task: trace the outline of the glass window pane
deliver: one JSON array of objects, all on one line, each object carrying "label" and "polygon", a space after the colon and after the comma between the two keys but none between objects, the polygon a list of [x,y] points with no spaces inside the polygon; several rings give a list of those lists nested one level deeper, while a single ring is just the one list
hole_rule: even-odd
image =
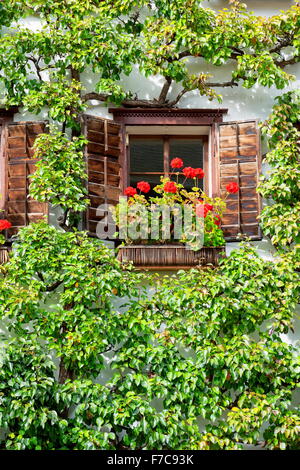
[{"label": "glass window pane", "polygon": [[150,184],[151,188],[152,188],[157,185],[160,184],[160,177],[164,175],[163,174],[159,175],[161,174],[156,175],[150,174],[144,175],[146,174],[141,174],[135,175],[137,174],[131,174],[130,177],[130,185],[136,187],[137,183],[141,181],[146,181]]},{"label": "glass window pane", "polygon": [[[203,168],[204,163],[203,158],[204,153],[203,148],[203,141],[200,139],[182,139],[170,138],[170,161],[174,158],[181,158],[184,163],[184,167]],[[185,183],[185,188],[190,188],[194,186],[194,180],[188,178]],[[198,186],[203,189],[203,179],[198,180]],[[184,177],[179,176],[179,182],[183,184]]]},{"label": "glass window pane", "polygon": [[187,167],[199,168],[199,167],[203,168],[203,143],[201,139],[182,139],[170,138],[170,161],[174,158],[180,158],[184,161],[184,166]]},{"label": "glass window pane", "polygon": [[164,172],[163,157],[163,138],[147,139],[136,139],[132,138],[130,141],[130,172],[138,172],[142,173],[147,172]]}]

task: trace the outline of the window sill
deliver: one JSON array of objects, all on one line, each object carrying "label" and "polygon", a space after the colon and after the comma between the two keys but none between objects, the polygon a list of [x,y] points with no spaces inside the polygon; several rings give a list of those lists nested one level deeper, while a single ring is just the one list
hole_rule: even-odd
[{"label": "window sill", "polygon": [[201,266],[218,266],[220,259],[225,257],[225,246],[219,247],[204,247],[198,251],[188,250],[185,246],[175,245],[128,245],[119,248],[118,259],[122,262],[132,262],[136,268],[155,270],[171,270],[188,269]]}]

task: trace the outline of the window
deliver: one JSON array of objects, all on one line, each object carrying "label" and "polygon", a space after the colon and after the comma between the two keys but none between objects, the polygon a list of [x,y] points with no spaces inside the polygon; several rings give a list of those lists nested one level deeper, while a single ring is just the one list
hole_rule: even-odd
[{"label": "window", "polygon": [[[161,176],[168,176],[172,170],[170,168],[170,163],[173,158],[181,158],[184,162],[184,167],[202,168],[206,171],[207,155],[207,136],[188,136],[160,135],[156,136],[142,135],[137,136],[130,136],[129,147],[129,181],[131,186],[136,186],[137,182],[143,180],[148,181],[152,188],[160,183]],[[185,187],[189,188],[193,187],[193,180],[188,179],[185,183]],[[206,183],[205,179],[198,182],[203,189]],[[185,178],[179,175],[178,182],[183,183]]]},{"label": "window", "polygon": [[[122,136],[120,148],[120,190],[123,191],[125,187],[147,177],[153,179],[153,187],[158,181],[161,174],[168,174],[170,159],[178,156],[185,160],[186,166],[203,167],[205,174],[203,181],[203,189],[209,196],[214,197],[223,194],[228,181],[237,181],[241,188],[238,194],[233,195],[228,202],[228,209],[223,217],[222,226],[227,240],[236,241],[238,233],[243,233],[253,239],[262,239],[257,218],[260,212],[261,202],[257,194],[256,189],[260,167],[260,141],[258,125],[255,119],[232,122],[224,122],[223,116],[227,113],[228,109],[198,109],[188,108],[184,109],[138,108],[109,108],[115,122],[122,126]],[[144,135],[149,132],[156,140],[155,148],[149,144],[150,135]],[[143,138],[147,144],[142,146],[139,140]],[[202,152],[198,158],[198,150],[201,146]],[[193,139],[198,139],[198,147]],[[184,152],[188,148],[188,153]]]}]

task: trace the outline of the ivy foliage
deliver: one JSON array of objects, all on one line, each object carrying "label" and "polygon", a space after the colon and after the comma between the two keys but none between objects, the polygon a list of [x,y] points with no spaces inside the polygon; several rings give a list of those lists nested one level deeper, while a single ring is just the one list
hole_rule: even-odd
[{"label": "ivy foliage", "polygon": [[34,199],[43,202],[48,202],[55,206],[59,206],[66,212],[70,210],[77,212],[81,212],[85,210],[88,202],[86,189],[84,183],[87,179],[85,162],[84,162],[82,149],[86,141],[81,137],[74,137],[71,141],[62,133],[53,130],[51,134],[43,134],[39,135],[34,144],[35,150],[35,156],[38,160],[36,164],[36,171],[31,175],[30,194]]},{"label": "ivy foliage", "polygon": [[[50,108],[50,117],[71,127],[78,127],[78,115],[84,111],[87,101],[92,98],[132,106],[148,105],[175,106],[185,93],[196,90],[210,100],[221,98],[218,88],[242,85],[248,89],[256,84],[283,89],[294,77],[284,70],[285,66],[299,61],[300,53],[299,27],[300,17],[298,3],[270,18],[261,17],[248,10],[244,4],[235,0],[222,10],[205,7],[201,0],[179,0],[166,2],[159,0],[42,0],[5,0],[1,5],[1,24],[9,26],[0,39],[0,80],[3,86],[3,104],[8,105],[24,105],[30,110],[37,113],[45,106]],[[149,101],[139,99],[135,89],[127,91],[122,85],[122,78],[132,72],[135,67],[146,76],[160,75],[165,79],[160,95]],[[233,61],[232,74],[224,81],[217,81],[208,70],[208,65],[222,66]],[[16,22],[19,17],[23,19],[33,15],[40,21],[34,30],[27,28],[24,23]],[[81,73],[94,72],[94,84],[89,83],[90,90],[84,90]],[[182,88],[176,98],[172,100],[169,95],[173,83],[180,83]],[[194,74],[189,66],[190,58],[198,64],[198,72]]]},{"label": "ivy foliage", "polygon": [[258,189],[261,195],[267,199],[268,205],[262,210],[261,223],[265,235],[269,236],[273,244],[280,250],[288,251],[293,250],[300,262],[299,250],[300,242],[300,171],[299,150],[300,134],[299,130],[300,114],[300,91],[296,90],[284,94],[277,98],[277,102],[268,120],[264,123],[262,128],[263,132],[268,138],[270,150],[266,155],[265,159],[271,168],[267,175],[262,177]]},{"label": "ivy foliage", "polygon": [[10,0],[2,0],[0,4],[0,33],[3,26],[10,26],[13,21],[19,19],[19,17],[21,17],[24,12],[24,8],[23,1],[16,1],[12,3]]},{"label": "ivy foliage", "polygon": [[[259,258],[254,249],[246,246],[235,252],[215,271],[192,270],[154,282],[151,299],[145,295],[141,286],[142,277],[134,272],[121,270],[122,266],[100,242],[90,240],[81,232],[63,233],[42,222],[23,228],[11,262],[3,267],[0,285],[1,317],[9,333],[5,339],[0,376],[0,426],[6,431],[1,446],[10,449],[235,449],[245,444],[261,444],[270,449],[299,449],[299,410],[290,403],[299,382],[299,355],[295,346],[283,340],[282,333],[293,329],[293,311],[299,296],[299,285],[291,265],[281,260],[274,264]],[[116,303],[123,304],[126,296],[127,308],[122,312]]]}]

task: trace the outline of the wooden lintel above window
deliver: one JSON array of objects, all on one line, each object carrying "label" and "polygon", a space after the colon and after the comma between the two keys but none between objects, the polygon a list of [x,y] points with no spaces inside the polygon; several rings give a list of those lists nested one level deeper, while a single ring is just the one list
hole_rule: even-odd
[{"label": "wooden lintel above window", "polygon": [[228,109],[206,109],[172,108],[168,109],[164,108],[109,108],[109,112],[113,114],[115,121],[128,125],[210,125],[214,123],[218,123],[223,121],[223,115],[227,113]]},{"label": "wooden lintel above window", "polygon": [[18,113],[18,108],[17,106],[13,106],[7,109],[1,108],[0,109],[0,119],[3,120],[12,120],[14,115],[14,114]]}]

